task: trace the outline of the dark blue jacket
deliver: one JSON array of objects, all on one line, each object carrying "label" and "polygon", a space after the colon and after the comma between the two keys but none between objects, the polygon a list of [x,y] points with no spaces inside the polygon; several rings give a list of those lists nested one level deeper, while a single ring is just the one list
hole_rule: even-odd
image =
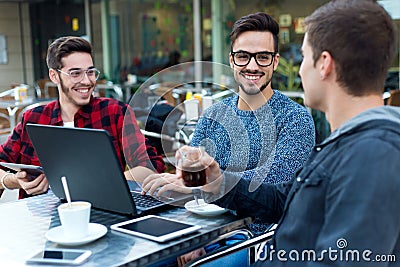
[{"label": "dark blue jacket", "polygon": [[[256,216],[268,221],[280,222],[274,238],[268,247],[269,251],[263,259],[272,260],[267,266],[289,265],[294,266],[396,266],[400,265],[400,115],[400,109],[391,107],[379,107],[362,113],[345,123],[321,144],[316,146],[301,171],[288,183],[275,186],[263,183],[254,193],[249,193],[247,181],[240,180],[236,187],[216,202],[235,211],[239,214]],[[227,184],[230,176],[225,174]],[[377,262],[384,258],[389,261]],[[394,256],[397,262],[393,262]]]}]

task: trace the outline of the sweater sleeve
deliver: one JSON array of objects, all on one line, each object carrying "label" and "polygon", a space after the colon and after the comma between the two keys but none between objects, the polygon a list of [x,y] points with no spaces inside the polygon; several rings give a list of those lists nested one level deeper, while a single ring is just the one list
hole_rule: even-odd
[{"label": "sweater sleeve", "polygon": [[206,138],[206,131],[207,129],[210,125],[210,120],[205,117],[200,117],[200,118],[196,126],[191,142],[190,146],[199,146],[202,140]]},{"label": "sweater sleeve", "polygon": [[311,115],[304,109],[299,109],[288,112],[282,121],[280,129],[277,126],[277,136],[275,152],[273,162],[264,181],[268,183],[277,183],[288,182],[303,165],[308,158],[315,144],[315,130],[313,121]]}]

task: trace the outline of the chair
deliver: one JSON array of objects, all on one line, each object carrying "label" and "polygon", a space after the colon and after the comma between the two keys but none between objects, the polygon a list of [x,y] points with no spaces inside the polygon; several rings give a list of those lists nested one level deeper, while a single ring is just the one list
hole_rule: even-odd
[{"label": "chair", "polygon": [[156,148],[158,153],[168,158],[171,155],[175,155],[175,151],[182,145],[190,143],[181,135],[177,129],[177,122],[181,116],[181,111],[176,109],[168,110],[171,106],[167,104],[156,104],[151,111],[138,109],[135,110],[137,121],[143,135],[149,139],[150,144]]},{"label": "chair", "polygon": [[99,83],[101,82],[97,83],[95,88],[95,92],[99,93],[99,95],[116,99],[120,101],[124,101],[124,96],[123,91],[120,85],[106,82],[107,83]]},{"label": "chair", "polygon": [[[268,231],[261,235],[230,246],[223,250],[217,250],[206,254],[202,256],[191,261],[184,265],[186,267],[195,267],[199,266],[206,267],[216,266],[220,265],[225,267],[228,266],[241,266],[245,265],[249,266],[254,263],[258,261],[261,254],[262,253],[267,242],[271,240],[275,232],[277,226],[275,223]],[[241,253],[242,258],[247,260],[246,263],[234,261],[230,265],[227,261],[235,254],[240,255],[236,253]],[[212,243],[217,242],[222,238],[226,238],[233,235],[238,233],[238,231],[233,231],[212,242]],[[244,230],[239,230],[240,233]],[[245,258],[247,253],[247,259]]]},{"label": "chair", "polygon": [[163,82],[161,83],[156,83],[151,85],[146,88],[142,89],[142,91],[150,96],[157,96],[164,99],[170,104],[174,106],[178,106],[176,105],[179,104],[174,97],[173,92],[174,88],[175,88],[180,85],[179,83],[175,82]]},{"label": "chair", "polygon": [[394,106],[400,106],[400,89],[390,90],[390,95],[388,99],[387,100],[387,105]]},{"label": "chair", "polygon": [[165,101],[161,100],[161,96],[156,95],[155,92],[159,87],[157,83],[156,85],[152,85],[140,92],[136,92],[134,96],[130,101],[129,105],[133,108],[139,126],[143,134],[148,138],[151,145],[156,148],[158,153],[162,155],[170,154],[174,154],[180,143],[183,142],[177,132],[177,123],[182,115],[182,111]]},{"label": "chair", "polygon": [[[12,87],[14,88],[1,92],[0,95],[0,100],[1,104],[0,111],[0,135],[4,136],[8,136],[11,132],[12,131],[14,126],[15,126],[15,115],[18,110],[18,107],[12,106],[16,101],[15,99],[16,89],[17,88],[19,84],[13,84]],[[28,91],[32,88],[28,87]],[[30,95],[30,92],[27,93]]]},{"label": "chair", "polygon": [[36,99],[37,98],[54,98],[58,97],[58,94],[57,85],[47,78],[43,79],[40,79],[36,81],[34,86],[35,88]]},{"label": "chair", "polygon": [[10,128],[11,124],[10,121],[10,117],[9,117],[7,109],[1,108],[0,109],[0,135],[7,134],[9,134],[10,133],[12,129]]}]

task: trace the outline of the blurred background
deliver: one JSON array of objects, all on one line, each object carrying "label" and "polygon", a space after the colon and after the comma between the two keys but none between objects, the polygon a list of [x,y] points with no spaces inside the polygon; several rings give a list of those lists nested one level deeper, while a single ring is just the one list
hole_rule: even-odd
[{"label": "blurred background", "polygon": [[[297,73],[301,59],[300,46],[304,32],[301,21],[317,7],[327,2],[326,0],[258,0],[252,1],[232,0],[69,0],[0,0],[0,91],[4,91],[14,84],[24,84],[33,85],[42,79],[46,79],[48,71],[45,62],[46,49],[53,40],[61,36],[69,35],[84,36],[94,44],[96,67],[102,71],[102,78],[113,83],[127,82],[129,74],[137,75],[138,82],[173,64],[196,60],[205,60],[228,64],[229,36],[233,22],[245,14],[261,11],[269,12],[280,24],[280,50],[283,60],[274,81],[274,87],[286,90],[301,90],[301,85]],[[399,88],[398,79],[399,56],[388,76],[387,89]],[[382,1],[391,11],[395,11],[400,1]],[[393,14],[395,21],[399,26],[399,14]]]},{"label": "blurred background", "polygon": [[[56,87],[48,80],[48,71],[45,60],[48,45],[56,38],[68,35],[81,36],[88,39],[94,46],[95,66],[102,72],[96,88],[96,93],[128,102],[138,89],[150,78],[154,84],[146,84],[147,87],[172,89],[178,86],[183,87],[183,95],[175,98],[185,99],[185,94],[194,87],[194,92],[201,93],[204,87],[212,87],[216,83],[221,90],[234,87],[231,76],[223,74],[215,67],[206,68],[206,64],[194,65],[192,69],[180,70],[176,68],[163,75],[153,76],[160,71],[180,63],[202,61],[227,64],[230,47],[229,34],[234,22],[244,15],[260,11],[266,12],[276,19],[280,25],[279,49],[281,56],[279,67],[272,81],[273,88],[279,89],[301,104],[303,103],[301,81],[298,75],[299,67],[302,59],[300,49],[304,34],[303,19],[319,6],[328,0],[256,0],[252,1],[236,0],[0,0],[0,101],[0,126],[6,135],[18,120],[18,115],[23,108],[39,99],[52,99],[57,97]],[[389,98],[391,91],[399,88],[399,54],[389,70],[385,87],[385,99]],[[389,11],[400,30],[400,0],[384,0],[379,2]],[[322,113],[310,110],[313,114],[321,140],[330,132]],[[202,82],[195,84],[184,84],[189,71],[194,75],[194,80]],[[23,89],[27,88],[26,96],[19,97]]]}]

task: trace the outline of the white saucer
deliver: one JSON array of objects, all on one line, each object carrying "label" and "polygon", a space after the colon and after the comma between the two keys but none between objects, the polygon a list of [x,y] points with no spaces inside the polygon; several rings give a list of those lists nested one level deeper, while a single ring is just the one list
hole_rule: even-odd
[{"label": "white saucer", "polygon": [[47,232],[45,236],[48,240],[62,245],[73,246],[81,245],[87,243],[91,242],[103,236],[107,233],[107,227],[101,224],[93,223],[89,223],[89,234],[84,238],[77,240],[69,239],[65,238],[62,227],[63,226],[59,226],[51,229]]},{"label": "white saucer", "polygon": [[214,216],[222,214],[228,211],[229,210],[220,207],[214,204],[209,204],[205,203],[203,199],[198,199],[198,203],[199,205],[196,204],[195,200],[190,201],[185,204],[185,208],[189,211],[196,214],[204,216]]}]

